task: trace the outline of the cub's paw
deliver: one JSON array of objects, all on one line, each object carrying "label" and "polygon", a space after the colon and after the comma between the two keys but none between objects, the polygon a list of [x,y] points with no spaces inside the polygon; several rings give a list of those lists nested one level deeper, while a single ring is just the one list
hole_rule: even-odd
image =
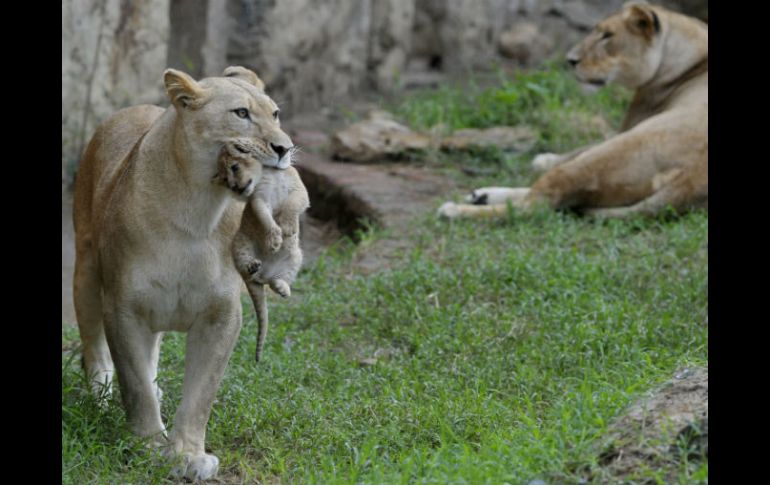
[{"label": "cub's paw", "polygon": [[552,168],[557,164],[561,157],[560,155],[552,153],[544,153],[536,156],[533,160],[531,165],[533,170],[540,172],[544,172]]},{"label": "cub's paw", "polygon": [[270,288],[282,297],[287,298],[291,295],[291,290],[289,285],[285,281],[280,279],[270,281]]},{"label": "cub's paw", "polygon": [[253,275],[259,272],[262,267],[262,263],[259,259],[254,259],[246,265],[246,269],[249,274]]},{"label": "cub's paw", "polygon": [[460,215],[460,210],[458,204],[450,201],[445,203],[441,206],[439,208],[437,212],[438,217],[441,218],[451,219],[456,217]]},{"label": "cub's paw", "polygon": [[270,228],[268,230],[266,236],[266,245],[270,252],[276,253],[275,252],[279,251],[283,243],[283,236],[281,227],[275,224]]},{"label": "cub's paw", "polygon": [[276,221],[280,228],[281,228],[283,237],[286,238],[290,237],[299,232],[299,223],[298,218],[294,217],[286,216],[279,216]]}]

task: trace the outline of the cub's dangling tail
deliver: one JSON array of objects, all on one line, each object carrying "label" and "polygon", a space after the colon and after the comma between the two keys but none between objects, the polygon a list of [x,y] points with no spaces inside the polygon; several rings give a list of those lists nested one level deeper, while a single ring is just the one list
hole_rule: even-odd
[{"label": "cub's dangling tail", "polygon": [[268,314],[265,291],[265,285],[254,282],[248,282],[247,287],[254,306],[257,317],[258,327],[258,331],[255,358],[256,362],[259,362],[264,345],[268,327]]}]

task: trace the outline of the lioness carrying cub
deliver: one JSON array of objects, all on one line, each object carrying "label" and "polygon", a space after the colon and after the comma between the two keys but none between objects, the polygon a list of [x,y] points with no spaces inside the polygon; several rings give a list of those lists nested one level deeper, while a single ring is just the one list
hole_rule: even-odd
[{"label": "lioness carrying cub", "polygon": [[[131,431],[165,446],[166,454],[182,458],[178,474],[193,479],[207,479],[217,474],[218,458],[204,450],[206,428],[214,398],[241,328],[240,277],[233,263],[231,248],[245,204],[234,197],[231,189],[211,182],[218,170],[218,156],[223,145],[231,139],[248,139],[255,148],[255,157],[266,166],[286,166],[294,145],[277,123],[278,109],[255,73],[241,67],[228,67],[223,76],[196,81],[186,74],[169,68],[164,74],[165,87],[172,106],[165,110],[155,106],[136,106],[119,111],[98,127],[85,152],[78,171],[74,196],[74,222],[76,241],[74,300],[82,343],[85,371],[96,387],[111,383],[114,365]],[[161,418],[156,377],[161,339],[165,331],[187,332],[183,395],[167,440]]]},{"label": "lioness carrying cub", "polygon": [[255,156],[255,148],[249,140],[234,140],[223,148],[217,180],[224,183],[238,194],[244,194],[253,182],[257,183],[242,215],[240,228],[233,241],[232,249],[235,265],[245,282],[256,312],[258,324],[258,335],[255,358],[259,363],[264,345],[268,326],[268,313],[265,292],[265,285],[283,297],[290,297],[291,286],[301,267],[303,258],[299,243],[299,220],[302,213],[309,208],[309,195],[296,169],[290,165],[282,169],[263,167]]},{"label": "lioness carrying cub", "polygon": [[708,206],[708,26],[701,21],[659,7],[641,3],[627,3],[621,11],[601,21],[586,38],[568,53],[567,58],[580,82],[598,86],[613,82],[634,89],[635,94],[622,125],[620,133],[604,142],[562,155],[542,154],[533,161],[533,168],[547,171],[529,188],[489,187],[475,190],[468,198],[469,204],[446,203],[439,208],[439,215],[448,218],[494,216],[506,214],[508,202],[515,208],[526,211],[539,202],[556,209],[576,209],[597,217],[624,217],[635,214],[654,215],[669,206],[678,212]]}]

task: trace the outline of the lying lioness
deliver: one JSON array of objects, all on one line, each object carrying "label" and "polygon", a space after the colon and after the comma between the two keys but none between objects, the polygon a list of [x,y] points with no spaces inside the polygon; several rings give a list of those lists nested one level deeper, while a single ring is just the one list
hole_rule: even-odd
[{"label": "lying lioness", "polygon": [[[154,106],[138,106],[121,110],[98,127],[81,160],[74,193],[74,222],[76,237],[74,300],[83,348],[85,371],[96,387],[111,384],[114,363],[128,420],[133,432],[165,446],[168,454],[182,458],[177,473],[191,479],[207,479],[217,474],[218,458],[205,452],[204,439],[212,404],[241,327],[240,276],[233,264],[231,247],[244,207],[229,188],[211,182],[218,170],[218,155],[225,142],[236,138],[250,140],[261,163],[273,167],[286,165],[293,143],[277,124],[278,108],[263,90],[264,85],[254,72],[238,67],[229,67],[222,76],[197,81],[182,72],[170,69],[164,73],[165,87],[172,106],[165,110]],[[166,330],[187,332],[183,394],[168,440],[161,417],[156,379],[161,337]]]},{"label": "lying lioness", "polygon": [[567,58],[580,82],[598,86],[614,82],[635,90],[635,95],[624,120],[619,134],[601,143],[579,149],[564,155],[540,154],[533,162],[534,169],[546,171],[530,188],[489,187],[475,190],[468,198],[469,204],[446,203],[440,207],[438,215],[449,218],[505,215],[508,204],[526,212],[539,202],[556,209],[575,209],[597,217],[623,217],[635,214],[653,215],[670,206],[678,213],[697,207],[708,207],[708,26],[701,21],[655,6],[639,3],[628,3],[622,10],[599,23],[588,36],[568,53]]}]

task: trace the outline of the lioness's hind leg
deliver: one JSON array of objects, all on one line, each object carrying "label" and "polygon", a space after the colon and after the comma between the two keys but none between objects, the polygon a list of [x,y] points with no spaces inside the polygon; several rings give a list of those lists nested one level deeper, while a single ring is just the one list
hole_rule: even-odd
[{"label": "lioness's hind leg", "polygon": [[83,363],[85,372],[91,384],[92,392],[98,397],[110,394],[114,371],[114,366],[105,335],[103,322],[101,288],[93,259],[89,251],[80,251],[76,259],[73,286],[74,303],[82,346]]}]

